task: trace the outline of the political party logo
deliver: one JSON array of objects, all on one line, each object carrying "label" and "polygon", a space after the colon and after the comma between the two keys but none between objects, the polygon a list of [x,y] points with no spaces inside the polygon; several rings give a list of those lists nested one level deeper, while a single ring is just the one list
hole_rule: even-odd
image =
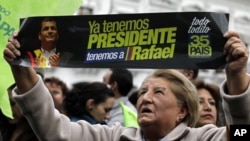
[{"label": "political party logo", "polygon": [[188,53],[189,57],[211,57],[212,55],[212,49],[210,39],[209,32],[211,29],[208,25],[210,22],[210,20],[206,17],[200,19],[196,17],[194,17],[192,22],[189,28],[188,32],[190,36],[189,35],[188,49]]}]

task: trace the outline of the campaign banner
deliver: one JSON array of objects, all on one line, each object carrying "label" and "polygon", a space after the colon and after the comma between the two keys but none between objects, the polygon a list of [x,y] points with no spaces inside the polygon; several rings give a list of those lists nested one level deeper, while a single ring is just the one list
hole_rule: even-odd
[{"label": "campaign banner", "polygon": [[[21,19],[20,26],[20,30],[18,38],[21,44],[21,50],[22,56],[15,62],[19,65],[37,67],[62,67],[85,68],[184,68],[207,69],[217,69],[224,68],[225,64],[225,57],[223,50],[226,40],[222,35],[228,30],[229,18],[229,13],[201,12],[174,12],[172,13],[154,13],[132,14],[102,15],[66,16],[34,17],[30,17]],[[47,45],[41,38],[42,33],[46,33],[41,28],[41,23],[46,18],[54,19],[56,22],[56,41],[51,50],[48,51],[43,47]],[[49,55],[52,49],[56,57]]]}]

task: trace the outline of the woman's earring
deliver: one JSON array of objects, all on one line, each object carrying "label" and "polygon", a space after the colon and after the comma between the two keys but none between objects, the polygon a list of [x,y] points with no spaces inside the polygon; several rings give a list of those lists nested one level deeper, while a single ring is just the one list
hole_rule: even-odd
[{"label": "woman's earring", "polygon": [[179,118],[178,120],[179,124],[182,120],[182,118]]}]

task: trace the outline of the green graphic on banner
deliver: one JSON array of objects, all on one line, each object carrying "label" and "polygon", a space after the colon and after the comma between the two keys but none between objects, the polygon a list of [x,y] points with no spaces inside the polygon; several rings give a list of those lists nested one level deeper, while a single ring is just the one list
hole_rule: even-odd
[{"label": "green graphic on banner", "polygon": [[[1,0],[0,5],[0,40],[1,38],[0,47],[0,52],[2,53],[5,46],[7,42],[8,37],[15,31],[18,31],[20,21],[20,17],[21,18],[29,16],[50,16],[59,15],[57,16],[64,15],[73,15],[75,11],[79,8],[83,1],[84,0],[51,0],[18,0],[20,1],[14,0]],[[1,65],[0,74],[0,108],[5,115],[9,117],[12,117],[11,107],[10,107],[8,95],[7,94],[7,90],[8,86],[12,84],[14,80],[13,79],[11,73],[11,71],[7,63],[6,63],[1,54],[0,61],[0,67]]]}]

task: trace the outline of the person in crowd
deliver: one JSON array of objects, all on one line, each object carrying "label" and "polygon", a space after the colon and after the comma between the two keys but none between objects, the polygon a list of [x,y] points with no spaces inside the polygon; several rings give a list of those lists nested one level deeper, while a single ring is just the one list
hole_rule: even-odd
[{"label": "person in crowd", "polygon": [[24,117],[15,101],[14,100],[12,96],[12,91],[16,85],[14,84],[13,84],[7,89],[11,106],[13,117],[13,119],[5,116],[0,110],[0,131],[2,135],[2,140],[0,141],[38,141],[38,140],[33,131],[26,118]]},{"label": "person in crowd", "polygon": [[73,84],[73,87],[70,92],[66,97],[64,100],[63,104],[65,108],[66,112],[66,115],[70,117],[71,121],[75,122],[79,120],[85,120],[91,124],[106,124],[106,121],[109,117],[110,111],[112,108],[115,98],[114,100],[114,95],[112,90],[107,87],[106,85],[101,82],[78,82]]},{"label": "person in crowd", "polygon": [[203,80],[199,79],[196,79],[191,81],[195,86],[197,88],[199,100],[199,105],[200,103],[199,110],[199,117],[196,127],[199,127],[208,124],[213,124],[219,126],[224,126],[225,124],[224,110],[223,112],[222,109],[222,103],[219,88],[217,85],[211,83],[207,83]]},{"label": "person in crowd", "polygon": [[135,108],[136,106],[135,102],[136,98],[135,96],[134,96],[137,90],[138,93],[138,87],[137,86],[133,86],[127,96],[129,101],[134,105]]},{"label": "person in crowd", "polygon": [[115,100],[113,107],[110,113],[110,118],[107,122],[109,126],[111,126],[117,122],[118,122],[122,125],[124,125],[124,119],[121,106],[120,105],[121,102],[133,111],[136,112],[136,110],[134,106],[129,100],[127,95],[128,95],[133,86],[133,78],[132,74],[128,69],[112,68],[113,69],[109,69],[104,75],[103,80],[104,84],[108,85],[113,91],[114,92]]},{"label": "person in crowd", "polygon": [[68,93],[69,93],[69,89],[65,82],[56,77],[52,77],[54,76],[50,77],[44,78],[44,82],[49,91],[52,96],[54,103],[54,107],[61,113],[65,114],[65,111],[63,105],[63,101]]},{"label": "person in crowd", "polygon": [[[186,77],[176,70],[156,70],[144,80],[139,90],[139,97],[137,102],[138,120],[140,128],[126,127],[116,124],[112,127],[106,126],[91,125],[83,120],[76,122],[70,122],[69,118],[56,111],[53,107],[53,101],[42,80],[36,73],[34,69],[30,67],[24,67],[12,65],[11,62],[20,55],[19,48],[19,42],[15,39],[16,35],[10,37],[7,45],[3,52],[5,60],[9,63],[17,86],[13,91],[15,100],[33,128],[40,140],[59,140],[76,141],[83,140],[92,141],[105,140],[114,141],[121,140],[136,141],[171,140],[194,141],[226,141],[227,130],[225,126],[220,128],[211,124],[205,125],[199,128],[194,128],[198,118],[199,101],[197,91],[194,85]],[[225,65],[226,79],[220,86],[220,91],[223,101],[223,105],[228,125],[239,124],[250,124],[249,101],[250,103],[250,77],[246,70],[249,53],[247,49],[241,40],[237,32],[228,31],[224,35],[227,40],[224,47],[226,66]]]},{"label": "person in crowd", "polygon": [[190,80],[194,80],[198,77],[199,71],[199,69],[176,69],[183,74]]},{"label": "person in crowd", "polygon": [[138,98],[138,94],[139,90],[135,90],[133,91],[132,91],[129,97],[129,101],[136,107],[137,102]]},{"label": "person in crowd", "polygon": [[68,52],[65,52],[59,53],[57,49],[57,44],[59,37],[57,24],[56,20],[52,18],[47,17],[42,20],[40,30],[38,34],[38,38],[41,44],[41,47],[32,51],[28,51],[27,54],[30,60],[31,65],[33,66],[42,68],[47,67],[52,67],[61,66],[66,63],[68,62],[68,61],[72,56],[72,54]]},{"label": "person in crowd", "polygon": [[76,14],[79,15],[92,15],[93,13],[93,9],[89,7],[85,6],[80,6],[79,9],[78,9]]}]

